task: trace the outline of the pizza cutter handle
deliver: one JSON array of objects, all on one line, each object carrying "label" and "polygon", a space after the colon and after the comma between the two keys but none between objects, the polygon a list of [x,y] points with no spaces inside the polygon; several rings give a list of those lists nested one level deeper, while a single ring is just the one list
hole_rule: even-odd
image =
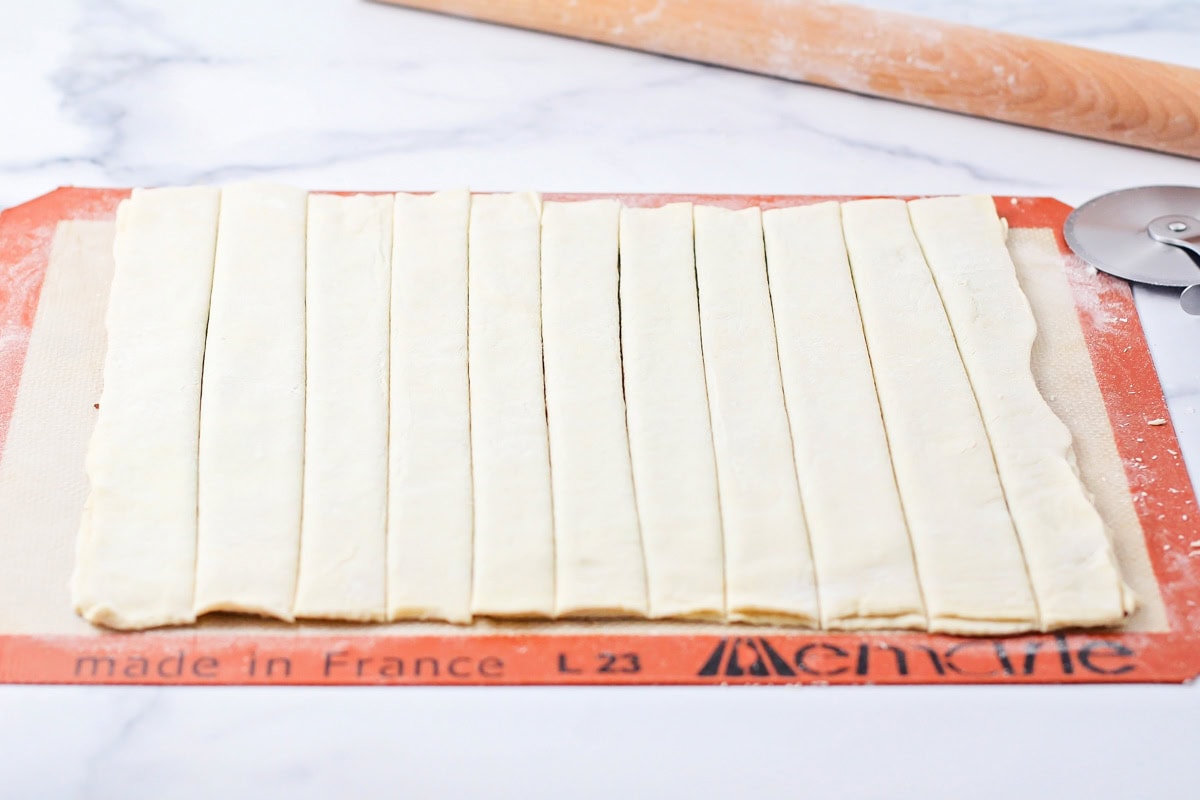
[{"label": "pizza cutter handle", "polygon": [[[1184,215],[1170,215],[1157,218],[1150,223],[1147,230],[1152,238],[1162,243],[1181,248],[1190,254],[1200,268],[1200,219]],[[1180,305],[1186,313],[1200,316],[1200,282],[1184,288],[1180,298]]]},{"label": "pizza cutter handle", "polygon": [[1200,316],[1200,284],[1193,284],[1182,291],[1180,298],[1180,305],[1186,313],[1196,316]]}]

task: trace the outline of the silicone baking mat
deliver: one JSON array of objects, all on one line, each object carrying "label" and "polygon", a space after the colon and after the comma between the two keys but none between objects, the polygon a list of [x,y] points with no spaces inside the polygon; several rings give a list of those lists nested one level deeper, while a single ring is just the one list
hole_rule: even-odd
[{"label": "silicone baking mat", "polygon": [[[1033,362],[1040,388],[1074,434],[1082,472],[1112,530],[1121,567],[1143,603],[1125,629],[997,638],[961,638],[913,633],[832,633],[734,625],[622,621],[527,623],[478,622],[465,628],[433,623],[287,625],[254,619],[215,616],[191,628],[120,634],[93,628],[72,615],[68,590],[73,535],[83,498],[82,459],[98,388],[113,216],[128,190],[64,188],[0,214],[0,681],[14,683],[240,684],[475,684],[974,683],[1184,681],[1200,672],[1200,537],[1193,494],[1127,283],[1096,274],[1068,252],[1059,232],[1070,209],[1054,199],[997,197],[997,208],[1012,230],[1009,241],[1040,326]],[[614,195],[629,205],[653,206],[676,201],[768,208],[842,198],[794,196]],[[45,279],[48,266],[61,260],[81,271]],[[547,194],[546,199],[570,200],[598,196]]]}]

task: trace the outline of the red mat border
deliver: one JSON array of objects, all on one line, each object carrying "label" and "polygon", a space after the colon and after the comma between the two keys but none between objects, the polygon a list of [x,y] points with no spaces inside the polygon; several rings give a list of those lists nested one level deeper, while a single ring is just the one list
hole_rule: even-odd
[{"label": "red mat border", "polygon": [[[1195,499],[1128,284],[1105,276],[1096,277],[1068,250],[1060,230],[1071,207],[1051,198],[995,197],[998,211],[1012,227],[1048,227],[1055,231],[1075,297],[1086,340],[1166,608],[1169,633],[1081,633],[971,640],[923,634],[872,634],[778,633],[752,637],[732,625],[726,636],[677,634],[519,634],[450,636],[350,634],[257,636],[179,632],[109,633],[94,637],[0,636],[0,683],[355,685],[360,684],[482,685],[495,684],[692,684],[735,683],[812,684],[1181,682],[1200,674],[1200,559],[1188,558],[1190,541],[1200,539]],[[111,218],[129,190],[70,188],[56,191],[0,213],[0,343],[0,447],[1,457],[53,233],[59,220]],[[851,197],[775,195],[546,194],[545,200],[614,197],[630,205],[649,206],[682,201],[738,207],[778,207]],[[1093,325],[1096,304],[1120,324]],[[1148,426],[1156,417],[1168,420],[1166,425]]]}]

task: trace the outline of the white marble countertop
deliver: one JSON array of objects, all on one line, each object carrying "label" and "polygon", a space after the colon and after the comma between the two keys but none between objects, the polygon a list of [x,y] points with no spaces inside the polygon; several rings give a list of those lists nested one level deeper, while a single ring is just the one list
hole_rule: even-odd
[{"label": "white marble countertop", "polygon": [[[1200,163],[603,47],[348,0],[225,0],[165,4],[142,0],[5,2],[0,33],[0,208],[66,184],[123,186],[268,178],[316,189],[418,189],[467,185],[482,190],[735,192],[740,193],[987,193],[1051,195],[1073,204],[1113,188],[1158,183],[1200,185]],[[1200,690],[1169,687],[758,690],[624,689],[157,689],[0,687],[0,797],[441,796],[538,797],[841,795],[848,796],[1183,797],[1200,740]],[[874,0],[871,4],[1200,67],[1200,4],[1193,0]],[[1138,303],[1194,480],[1200,473],[1200,320],[1183,316],[1167,292],[1140,292]]]}]

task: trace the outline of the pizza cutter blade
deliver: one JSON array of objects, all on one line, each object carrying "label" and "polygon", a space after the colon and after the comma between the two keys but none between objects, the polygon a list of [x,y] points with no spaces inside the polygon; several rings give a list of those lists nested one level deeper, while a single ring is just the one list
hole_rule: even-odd
[{"label": "pizza cutter blade", "polygon": [[1187,313],[1200,316],[1200,187],[1150,186],[1120,190],[1097,197],[1083,204],[1070,214],[1064,226],[1065,239],[1073,251],[1097,269],[1133,282],[1169,287],[1184,287],[1179,302]]}]

